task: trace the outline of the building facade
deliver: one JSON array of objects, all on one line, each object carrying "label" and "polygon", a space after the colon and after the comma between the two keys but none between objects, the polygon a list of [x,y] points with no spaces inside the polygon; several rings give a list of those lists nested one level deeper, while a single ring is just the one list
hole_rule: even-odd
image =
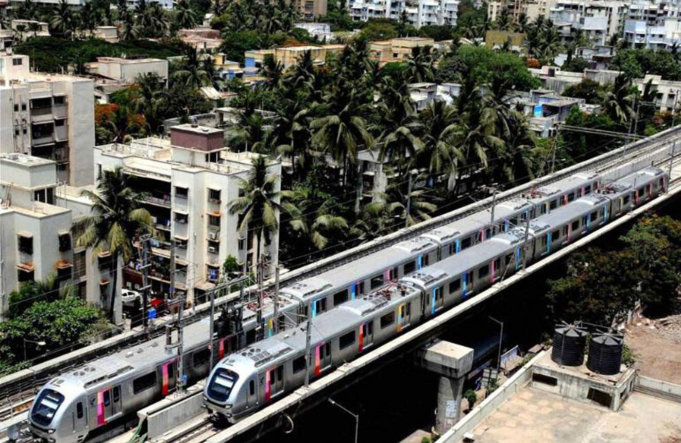
[{"label": "building facade", "polygon": [[350,0],[347,4],[350,16],[355,20],[364,21],[374,18],[387,18],[398,20],[404,12],[410,24],[418,28],[425,26],[442,25],[455,26],[458,15],[459,0],[417,0],[413,1],[401,0],[394,1],[388,0]]},{"label": "building facade", "polygon": [[29,57],[25,55],[0,55],[0,153],[21,153],[57,161],[57,178],[59,182],[78,186],[92,183],[92,149],[95,137],[94,122],[94,82],[89,79],[71,76],[35,73],[29,70]]},{"label": "building facade", "polygon": [[[239,184],[247,179],[252,168],[253,153],[234,153],[224,147],[224,132],[220,129],[189,125],[181,125],[170,128],[170,139],[138,139],[130,145],[112,144],[95,147],[95,175],[104,170],[122,167],[125,173],[135,176],[139,189],[145,196],[143,205],[152,214],[158,238],[151,241],[151,289],[158,295],[168,294],[171,280],[171,255],[174,249],[175,289],[185,291],[189,300],[205,301],[206,294],[221,277],[223,263],[228,256],[235,257],[244,269],[255,266],[258,240],[252,235],[254,231],[243,232],[239,230],[241,215],[229,213],[229,203],[240,196]],[[274,233],[270,239],[261,242],[260,246],[267,260],[266,275],[270,274],[278,260],[278,233]],[[280,188],[281,164],[273,161],[268,167],[269,173],[277,177],[276,189]],[[139,284],[139,274],[135,275],[134,269],[126,269],[126,281],[133,287]]]},{"label": "building facade", "polygon": [[[57,181],[57,163],[50,160],[18,153],[0,154],[0,239],[0,315],[4,316],[9,307],[9,294],[18,288],[22,282],[33,281],[44,282],[52,276],[56,277],[60,287],[71,286],[72,293],[97,306],[108,309],[114,289],[112,283],[113,272],[122,272],[111,263],[110,256],[93,257],[91,249],[79,248],[72,237],[71,229],[74,221],[90,212],[90,203],[88,199],[80,196],[80,190],[74,188],[67,194]],[[120,303],[115,309],[117,321],[122,320]],[[120,285],[117,289],[120,301]]]}]

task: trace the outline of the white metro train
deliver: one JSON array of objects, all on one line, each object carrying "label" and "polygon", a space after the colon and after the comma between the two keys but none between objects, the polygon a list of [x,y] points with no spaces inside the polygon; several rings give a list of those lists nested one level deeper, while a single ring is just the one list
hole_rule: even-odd
[{"label": "white metro train", "polygon": [[[387,341],[407,329],[472,296],[521,268],[524,260],[537,261],[637,206],[654,198],[666,188],[667,174],[656,168],[646,168],[605,187],[602,192],[587,195],[532,220],[527,231],[522,225],[404,277],[400,280],[343,304],[337,308],[312,318],[309,369],[312,378],[321,376],[347,361],[353,359],[371,347]],[[209,411],[223,416],[233,423],[300,386],[305,379],[306,326],[302,325],[249,346],[222,359],[212,371],[204,391],[204,404]]]},{"label": "white metro train", "polygon": [[[286,332],[273,336],[273,308],[271,299],[266,300],[264,311],[269,338],[238,353],[233,352],[255,341],[256,308],[247,306],[234,314],[241,319],[238,327],[226,327],[227,321],[221,321],[213,335],[217,359],[232,354],[215,368],[226,369],[224,377],[213,374],[206,392],[209,408],[234,418],[243,416],[300,383],[300,360],[293,361],[301,348],[293,346],[301,334],[294,328],[301,307],[315,324],[315,375],[320,375],[330,367],[393,335],[376,313],[391,310],[397,330],[419,321],[498,279],[511,267],[518,266],[521,240],[517,234],[526,217],[538,217],[530,227],[536,251],[542,246],[544,231],[551,233],[550,244],[555,245],[563,238],[553,237],[555,229],[540,230],[543,223],[556,223],[559,218],[580,207],[580,217],[588,217],[577,227],[570,225],[567,241],[653,197],[665,187],[666,176],[660,171],[649,168],[604,188],[606,200],[600,194],[589,197],[602,183],[598,175],[577,175],[535,192],[528,199],[505,202],[497,205],[493,224],[489,212],[483,211],[434,230],[422,236],[374,253],[304,281],[282,288],[279,300],[279,326]],[[148,405],[173,391],[178,360],[173,350],[166,349],[164,336],[141,345],[98,359],[53,379],[40,390],[29,414],[29,426],[34,436],[52,442],[81,442],[90,434]],[[183,364],[187,382],[191,383],[208,375],[210,344],[208,319],[185,326]],[[483,263],[485,254],[503,250],[487,269],[460,275],[459,289],[448,286],[459,295],[454,296],[442,289],[426,293],[426,277],[436,270],[458,269],[466,263]],[[335,330],[353,324],[353,309],[361,309],[362,329],[356,324],[358,345],[338,347]],[[265,351],[261,359],[258,349],[280,348],[290,339],[293,352]],[[611,215],[593,216],[586,208],[604,209]],[[217,384],[223,387],[223,397],[213,397]],[[400,294],[384,303],[385,294]],[[332,318],[346,318],[336,326]],[[246,380],[258,381],[252,388]]]}]

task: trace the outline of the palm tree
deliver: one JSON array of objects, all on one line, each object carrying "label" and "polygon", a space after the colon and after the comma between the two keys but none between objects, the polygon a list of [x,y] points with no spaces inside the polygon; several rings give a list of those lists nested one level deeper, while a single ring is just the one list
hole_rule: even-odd
[{"label": "palm tree", "polygon": [[176,25],[180,28],[188,29],[192,28],[196,25],[197,21],[196,14],[189,4],[188,0],[181,0],[175,4],[175,17]]},{"label": "palm tree", "polygon": [[183,81],[185,85],[191,88],[199,88],[211,84],[211,79],[207,72],[201,65],[199,61],[198,56],[194,48],[189,48],[186,53],[182,64],[182,68],[176,71],[172,75],[172,79]]},{"label": "palm tree", "polygon": [[288,222],[293,231],[304,235],[317,250],[324,249],[332,239],[336,238],[343,232],[348,229],[348,223],[345,218],[337,214],[339,208],[337,202],[332,196],[317,189],[312,189],[306,186],[296,186],[293,190],[283,191],[282,196],[283,201],[282,206],[289,218]]},{"label": "palm tree", "polygon": [[627,123],[634,115],[633,104],[635,95],[631,89],[631,82],[623,73],[616,77],[611,89],[602,94],[602,101],[605,112],[615,121],[621,123]]},{"label": "palm tree", "polygon": [[275,60],[271,53],[265,56],[263,62],[262,75],[269,80],[268,81],[267,85],[269,89],[273,89],[277,87],[282,77],[283,72],[284,68],[282,62]]},{"label": "palm tree", "polygon": [[448,186],[449,190],[453,189],[457,175],[459,163],[465,160],[464,156],[455,143],[456,141],[455,135],[459,129],[460,124],[455,106],[448,105],[442,101],[435,101],[420,113],[419,117],[423,126],[423,147],[417,154],[421,165],[427,168],[431,175],[439,175],[444,174],[448,176]]},{"label": "palm tree", "polygon": [[311,136],[310,121],[309,117],[310,111],[302,100],[286,100],[282,106],[278,108],[274,131],[272,132],[277,136],[278,152],[291,158],[293,176],[300,181],[304,179],[311,165],[312,159],[317,156],[317,153],[311,150],[310,141]]},{"label": "palm tree", "polygon": [[91,215],[75,223],[73,229],[77,246],[82,247],[93,247],[93,253],[96,258],[100,252],[109,252],[112,256],[113,275],[112,280],[112,292],[110,310],[112,322],[117,323],[119,319],[120,312],[116,312],[117,292],[117,275],[122,263],[126,262],[132,257],[134,249],[133,240],[138,234],[155,234],[150,213],[145,209],[140,207],[141,195],[134,190],[134,177],[124,173],[121,168],[111,170],[105,170],[99,180],[96,191],[83,190],[81,194],[88,197],[92,202]]},{"label": "palm tree", "polygon": [[268,242],[272,233],[279,231],[278,214],[281,209],[280,200],[280,192],[277,188],[278,176],[268,173],[266,157],[259,155],[252,160],[252,168],[249,173],[248,179],[239,178],[240,182],[239,188],[240,196],[229,203],[229,211],[231,215],[238,214],[242,217],[238,229],[249,234],[255,244],[256,253],[251,266],[257,269],[256,264],[260,261],[262,241]]},{"label": "palm tree", "polygon": [[37,32],[40,31],[40,25],[39,23],[35,21],[31,21],[28,25],[28,30],[33,33],[33,37],[37,37]]},{"label": "palm tree", "polygon": [[68,38],[72,36],[72,33],[74,20],[72,11],[66,0],[60,0],[53,10],[53,15],[50,21],[51,27],[60,35]]},{"label": "palm tree", "polygon": [[429,82],[434,80],[434,76],[433,57],[430,53],[431,49],[429,45],[424,47],[414,47],[407,63],[407,68],[406,72],[407,78],[410,83]]}]

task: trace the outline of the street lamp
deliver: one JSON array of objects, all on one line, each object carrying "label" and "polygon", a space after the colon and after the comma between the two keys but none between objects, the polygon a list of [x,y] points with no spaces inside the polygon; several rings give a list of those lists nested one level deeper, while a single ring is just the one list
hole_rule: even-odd
[{"label": "street lamp", "polygon": [[359,415],[352,412],[332,399],[328,397],[328,402],[333,405],[337,407],[353,417],[355,420],[355,432],[354,443],[358,443],[359,418]]},{"label": "street lamp", "polygon": [[23,338],[24,361],[27,361],[26,343],[32,343],[36,344],[38,348],[46,345],[46,342],[41,340],[41,341],[30,340],[25,338]]},{"label": "street lamp", "polygon": [[500,325],[499,343],[498,348],[497,369],[497,377],[499,376],[500,368],[500,362],[502,346],[503,332],[503,328],[504,324],[503,321],[500,321],[491,316],[488,316],[489,319],[495,322]]}]

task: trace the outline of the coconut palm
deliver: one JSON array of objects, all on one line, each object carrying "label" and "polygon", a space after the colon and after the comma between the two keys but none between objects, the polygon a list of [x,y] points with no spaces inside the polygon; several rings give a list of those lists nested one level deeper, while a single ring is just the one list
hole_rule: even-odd
[{"label": "coconut palm", "polygon": [[189,4],[188,0],[181,0],[175,4],[174,10],[175,12],[175,19],[176,25],[180,28],[189,29],[195,27],[197,21],[197,17],[195,12]]},{"label": "coconut palm", "polygon": [[423,147],[417,154],[419,158],[419,164],[427,168],[431,175],[446,175],[448,179],[448,189],[453,190],[458,171],[458,165],[465,160],[463,155],[456,143],[455,135],[459,129],[459,123],[458,114],[455,107],[442,101],[435,101],[420,113],[419,117],[423,127],[422,135]]},{"label": "coconut palm", "polygon": [[412,52],[407,62],[407,68],[406,73],[409,83],[430,82],[434,80],[434,62],[430,46],[426,46],[424,47],[416,47],[412,48]]},{"label": "coconut palm", "polygon": [[191,88],[197,88],[211,84],[211,79],[209,75],[201,65],[196,52],[192,47],[186,51],[181,68],[173,73],[172,76],[173,80],[181,81],[187,86]]},{"label": "coconut palm", "polygon": [[262,75],[268,79],[267,87],[270,89],[274,89],[278,86],[282,76],[284,68],[282,62],[275,60],[271,54],[267,54],[263,60]]},{"label": "coconut palm", "polygon": [[631,82],[623,73],[616,77],[611,89],[602,94],[602,102],[605,112],[615,121],[621,123],[627,123],[634,115],[633,104],[635,97],[631,87]]},{"label": "coconut palm", "polygon": [[277,188],[278,176],[268,173],[266,156],[256,156],[252,162],[252,168],[249,173],[248,179],[239,178],[240,182],[239,187],[241,196],[231,201],[228,206],[230,214],[238,214],[242,217],[238,229],[243,232],[248,232],[252,239],[256,253],[250,266],[257,268],[256,264],[261,258],[262,242],[267,243],[274,232],[278,232],[279,224],[278,215],[281,210],[280,200],[280,192]]},{"label": "coconut palm", "polygon": [[55,32],[60,35],[69,38],[72,36],[74,21],[73,13],[66,0],[60,0],[53,10],[53,14],[50,20],[50,25]]},{"label": "coconut palm", "polygon": [[112,257],[113,274],[112,279],[112,292],[110,310],[112,322],[117,323],[119,319],[120,311],[116,309],[117,303],[117,276],[119,268],[132,257],[134,249],[133,240],[138,234],[154,234],[154,230],[151,215],[146,209],[140,207],[141,195],[135,191],[134,177],[124,173],[121,167],[113,170],[104,170],[97,184],[96,191],[83,190],[81,194],[89,198],[92,202],[91,215],[75,223],[73,227],[74,236],[78,247],[93,247],[93,253],[96,258],[100,252],[109,252]]}]

